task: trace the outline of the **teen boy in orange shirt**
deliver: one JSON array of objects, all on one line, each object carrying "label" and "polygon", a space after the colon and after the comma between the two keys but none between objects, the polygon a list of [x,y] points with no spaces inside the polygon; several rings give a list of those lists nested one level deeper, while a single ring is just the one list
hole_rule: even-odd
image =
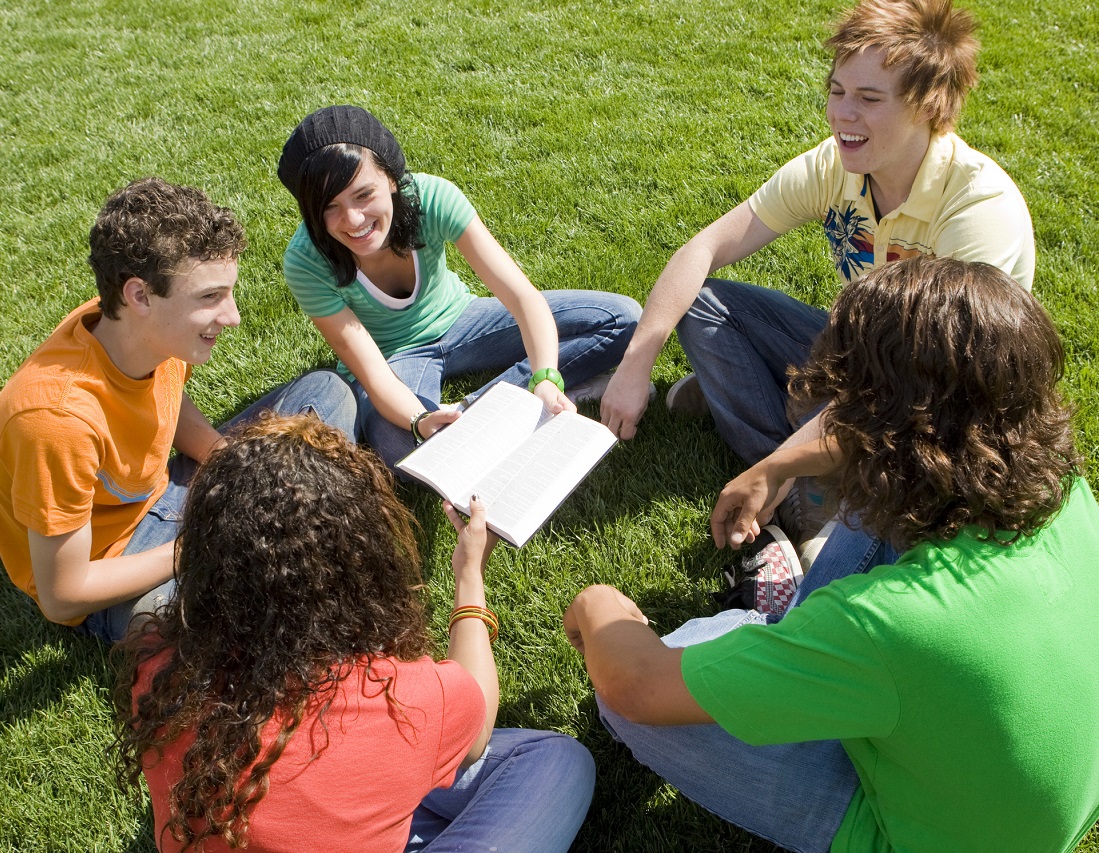
[{"label": "teen boy in orange shirt", "polygon": [[[240,252],[247,246],[243,230],[230,209],[214,206],[201,191],[151,178],[132,183],[109,197],[90,232],[91,262],[100,296],[76,308],[14,374],[0,393],[0,557],[14,583],[34,599],[46,617],[112,643],[124,636],[132,617],[166,601],[173,588],[173,544],[190,474],[222,438],[183,390],[193,365],[207,362],[221,333],[241,322],[233,296]],[[318,371],[273,391],[238,417],[245,420],[263,409],[291,412],[310,411],[351,433],[356,405],[347,385],[331,371]],[[173,446],[179,454],[168,463]]]}]

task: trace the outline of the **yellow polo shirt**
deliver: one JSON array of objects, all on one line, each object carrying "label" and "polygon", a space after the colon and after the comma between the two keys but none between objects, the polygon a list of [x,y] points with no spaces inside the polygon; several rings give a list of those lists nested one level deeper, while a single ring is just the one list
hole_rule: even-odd
[{"label": "yellow polo shirt", "polygon": [[748,200],[752,210],[769,229],[781,234],[813,220],[821,221],[828,236],[837,273],[843,285],[854,281],[880,264],[921,254],[989,263],[1005,271],[1029,291],[1033,284],[1035,249],[1032,223],[1025,200],[1011,178],[989,157],[973,149],[953,133],[934,135],[906,201],[879,221],[875,214],[868,175],[845,172],[833,137],[784,165]]}]

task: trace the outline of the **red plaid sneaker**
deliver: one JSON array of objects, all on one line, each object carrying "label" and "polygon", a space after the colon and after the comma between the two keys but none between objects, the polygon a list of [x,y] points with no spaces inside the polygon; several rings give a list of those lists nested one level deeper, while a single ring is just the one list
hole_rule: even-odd
[{"label": "red plaid sneaker", "polygon": [[733,588],[729,594],[719,598],[719,605],[726,609],[733,607],[751,608],[769,617],[771,613],[778,617],[785,613],[801,583],[802,573],[797,551],[784,532],[773,524],[768,524],[756,537],[752,552],[747,554],[741,564],[742,581],[734,586],[732,575],[725,571],[725,577]]},{"label": "red plaid sneaker", "polygon": [[747,559],[743,565],[744,577],[754,581],[754,609],[764,615],[782,616],[786,612],[803,577],[802,568],[793,544],[779,527],[768,524],[754,541],[758,548],[753,556]]}]

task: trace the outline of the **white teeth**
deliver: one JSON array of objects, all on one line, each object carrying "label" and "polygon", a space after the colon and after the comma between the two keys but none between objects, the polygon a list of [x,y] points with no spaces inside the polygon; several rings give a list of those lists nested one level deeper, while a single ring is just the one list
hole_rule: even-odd
[{"label": "white teeth", "polygon": [[354,238],[360,238],[366,236],[374,230],[374,224],[372,224],[357,232],[349,232],[350,236]]},{"label": "white teeth", "polygon": [[851,143],[867,141],[868,137],[857,135],[840,133],[839,136],[842,141]]}]

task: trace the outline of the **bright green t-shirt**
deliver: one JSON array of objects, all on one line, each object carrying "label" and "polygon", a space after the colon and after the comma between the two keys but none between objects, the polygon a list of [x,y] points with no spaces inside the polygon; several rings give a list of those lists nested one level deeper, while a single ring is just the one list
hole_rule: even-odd
[{"label": "bright green t-shirt", "polygon": [[[412,180],[421,202],[421,224],[419,237],[424,247],[414,251],[417,279],[415,291],[408,300],[395,300],[378,291],[361,273],[347,287],[339,287],[328,263],[314,245],[304,224],[300,224],[285,250],[283,263],[286,282],[299,305],[309,317],[327,317],[349,306],[387,358],[398,352],[438,340],[450,327],[475,297],[446,264],[445,245],[459,239],[476,214],[472,205],[455,185],[443,178],[422,174],[412,174]],[[343,375],[352,377],[342,361],[338,366]]]},{"label": "bright green t-shirt", "polygon": [[923,542],[893,564],[841,579],[817,591],[776,625],[750,625],[684,651],[681,670],[692,696],[723,728],[746,742],[757,744],[839,739],[852,760],[861,782],[832,845],[832,851],[1070,851],[1099,817],[1099,510],[1087,484],[1078,480],[1062,512],[1040,533],[1007,548],[964,533],[951,542]]}]

